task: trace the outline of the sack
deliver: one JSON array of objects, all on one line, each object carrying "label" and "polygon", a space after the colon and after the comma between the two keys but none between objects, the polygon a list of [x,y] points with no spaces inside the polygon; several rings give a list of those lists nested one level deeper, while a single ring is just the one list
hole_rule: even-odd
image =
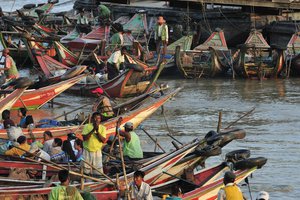
[{"label": "sack", "polygon": [[22,128],[21,127],[17,127],[13,126],[7,129],[7,131],[8,139],[14,142],[16,142],[18,137],[22,135],[24,135],[22,131]]}]

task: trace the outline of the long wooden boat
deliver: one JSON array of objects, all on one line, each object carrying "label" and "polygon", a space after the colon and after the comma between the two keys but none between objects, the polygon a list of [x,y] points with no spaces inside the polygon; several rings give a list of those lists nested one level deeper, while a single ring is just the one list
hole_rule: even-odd
[{"label": "long wooden boat", "polygon": [[[175,90],[156,99],[152,99],[148,102],[135,109],[129,110],[129,111],[118,116],[110,119],[104,122],[103,124],[106,128],[107,138],[111,135],[115,134],[115,129],[117,120],[121,117],[123,118],[122,125],[129,121],[133,123],[135,128],[143,121],[150,116],[161,106],[178,93],[182,89],[180,88]],[[71,132],[75,132],[79,138],[81,135],[82,127],[77,125],[73,126],[52,127],[46,128],[35,128],[31,131],[35,137],[35,138],[39,140],[43,140],[43,135],[44,131],[50,130],[54,137],[66,137],[67,134]],[[2,129],[0,132],[0,138],[8,139],[6,131]],[[29,138],[30,138],[30,133],[29,135],[30,130],[26,129],[22,129],[23,134]]]},{"label": "long wooden boat", "polygon": [[114,97],[120,97],[120,98],[124,97],[133,96],[144,93],[150,90],[155,83],[164,67],[164,63],[162,61],[158,67],[150,67],[145,63],[139,60],[132,57],[127,54],[126,57],[130,63],[135,64],[143,68],[142,72],[137,71],[134,69],[127,70],[123,73],[111,80],[103,84],[102,85],[103,89],[107,92],[109,96]]},{"label": "long wooden boat", "polygon": [[[146,163],[139,169],[144,171],[146,175],[145,174],[144,181],[150,183],[161,176],[163,171],[166,171],[172,167],[187,154],[193,152],[199,144],[200,140],[195,140],[188,144],[183,146],[178,149],[171,152],[162,157],[151,162]],[[12,199],[16,199],[20,197],[20,195],[27,197],[27,196],[42,195],[48,195],[53,187],[48,187],[44,188],[32,188],[34,189],[23,188],[19,189],[15,188],[0,188],[0,198],[6,197],[10,197]],[[106,195],[107,195],[109,187],[104,187],[107,192],[100,191],[102,190],[97,188],[102,185],[106,186],[102,183],[92,185],[92,183],[86,183],[85,187],[89,187],[91,191],[95,190],[95,194],[97,198],[101,197],[101,199],[107,199]],[[133,181],[133,176],[134,172],[127,174],[128,182]],[[116,195],[113,199],[116,199],[117,195],[118,191],[111,191],[110,194]],[[119,178],[121,181],[125,181],[123,176]],[[103,186],[102,189],[103,190]]]},{"label": "long wooden boat", "polygon": [[200,78],[201,76],[208,77],[214,77],[226,74],[229,68],[231,60],[230,54],[230,50],[228,50],[227,45],[224,34],[223,30],[217,30],[211,34],[209,38],[202,44],[196,47],[192,50],[186,50],[182,51],[180,46],[176,47],[176,51],[175,55],[176,59],[176,64],[180,73],[182,74],[184,78]]},{"label": "long wooden boat", "polygon": [[299,32],[295,32],[290,39],[290,41],[288,42],[286,54],[286,68],[285,70],[286,76],[292,75],[296,76],[300,75],[300,41]]},{"label": "long wooden boat", "polygon": [[[7,109],[10,110],[13,106],[19,99],[25,91],[27,89],[25,88],[20,88],[22,89],[17,89],[12,92],[13,93],[7,94],[5,90],[4,92],[6,93],[0,95],[0,113]],[[0,93],[2,92],[0,89]]]},{"label": "long wooden boat", "polygon": [[269,78],[275,78],[279,77],[283,69],[284,63],[284,59],[283,50],[278,48],[272,49],[266,41],[261,33],[256,30],[252,30],[249,36],[244,45],[241,46],[237,52],[233,55],[234,65],[234,71],[240,76],[246,78],[256,78],[260,79]]}]

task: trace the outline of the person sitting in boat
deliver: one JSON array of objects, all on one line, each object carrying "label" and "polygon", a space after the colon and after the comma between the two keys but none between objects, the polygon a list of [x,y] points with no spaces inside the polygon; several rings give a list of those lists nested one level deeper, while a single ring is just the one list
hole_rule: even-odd
[{"label": "person sitting in boat", "polygon": [[92,91],[92,93],[97,95],[98,99],[97,100],[94,104],[92,110],[94,112],[98,111],[99,112],[101,113],[102,117],[102,121],[104,121],[106,119],[112,118],[114,116],[114,112],[110,101],[108,97],[102,94],[104,93],[103,89],[99,88],[96,88],[96,89]]},{"label": "person sitting in boat", "polygon": [[227,171],[224,175],[223,181],[225,186],[226,187],[221,188],[218,193],[218,197],[217,200],[242,200],[246,199],[243,195],[243,194],[239,187],[234,183],[235,181],[236,176],[233,172],[229,171]]},{"label": "person sitting in boat", "polygon": [[130,184],[131,198],[133,200],[151,200],[153,199],[152,194],[151,188],[150,188],[149,184],[145,183],[143,180],[145,173],[141,171],[137,170],[134,174],[134,181]]},{"label": "person sitting in boat", "polygon": [[120,135],[124,137],[125,138],[124,143],[123,150],[123,154],[125,158],[134,159],[142,159],[143,157],[143,152],[141,147],[140,140],[138,136],[133,130],[133,123],[131,122],[126,122],[124,126],[124,131],[121,131],[120,129]]},{"label": "person sitting in boat", "polygon": [[112,35],[111,40],[111,47],[112,51],[115,51],[121,48],[124,44],[124,40],[123,33],[124,33],[123,26],[121,24],[117,23],[116,23],[112,25],[112,28],[115,33]]},{"label": "person sitting in boat", "polygon": [[31,147],[29,151],[29,153],[31,153],[34,158],[35,159],[39,161],[44,161],[42,160],[50,161],[50,155],[46,152],[44,150],[40,149],[37,143],[33,143],[32,142]]},{"label": "person sitting in boat", "polygon": [[62,139],[58,138],[54,138],[54,141],[53,141],[51,150],[50,155],[51,157],[55,155],[60,154],[62,151]]},{"label": "person sitting in boat", "polygon": [[3,111],[2,114],[3,125],[4,129],[8,129],[13,126],[15,126],[15,125],[14,121],[10,119],[10,111],[6,109],[6,110]]},{"label": "person sitting in boat", "polygon": [[79,14],[77,20],[76,28],[77,28],[79,32],[86,33],[86,34],[90,32],[91,30],[88,19],[87,18],[85,15],[84,11],[82,8],[79,12]]},{"label": "person sitting in boat", "polygon": [[58,173],[58,178],[60,182],[60,185],[57,186],[52,189],[49,195],[49,200],[59,200],[66,199],[79,200],[83,200],[83,199],[76,187],[70,186],[69,185],[70,181],[69,172],[68,170],[60,170]]},{"label": "person sitting in boat", "polygon": [[83,157],[83,141],[78,138],[76,138],[74,145],[74,147],[77,151],[76,156],[76,160],[77,162],[81,161],[81,160]]},{"label": "person sitting in boat", "polygon": [[182,191],[180,187],[178,186],[174,186],[176,187],[173,187],[171,192],[171,196],[169,196],[165,199],[168,200],[182,200]]},{"label": "person sitting in boat", "polygon": [[265,191],[260,191],[257,196],[256,199],[257,200],[269,200],[269,193]]},{"label": "person sitting in boat", "polygon": [[19,73],[14,60],[13,59],[9,54],[9,50],[10,49],[6,48],[2,51],[2,53],[5,58],[3,63],[0,64],[4,65],[4,68],[0,68],[0,71],[4,71],[4,75],[5,74],[7,79],[14,79],[19,78]]},{"label": "person sitting in boat", "polygon": [[71,161],[72,162],[76,162],[76,158],[75,154],[73,150],[73,148],[70,141],[69,140],[65,140],[64,142],[63,140],[62,149],[65,154],[65,158],[60,161],[63,162],[67,162]]},{"label": "person sitting in boat", "polygon": [[118,76],[120,72],[120,69],[124,69],[125,68],[124,64],[125,60],[125,56],[124,56],[127,50],[126,51],[126,47],[122,47],[121,50],[118,50],[113,53],[109,58],[107,62],[107,68],[108,76],[108,80],[110,80]]},{"label": "person sitting in boat", "polygon": [[[26,153],[25,151],[29,151],[30,150],[30,146],[27,142],[27,140],[26,136],[22,135],[17,138],[17,143],[20,145],[17,147],[13,147],[10,149],[4,152],[6,153],[3,154],[10,156],[21,156],[25,153]],[[26,150],[24,151],[22,150]]]},{"label": "person sitting in boat", "polygon": [[73,151],[76,156],[77,152],[77,151],[74,146],[75,141],[77,138],[75,133],[68,133],[67,136],[67,141],[69,141],[71,145]]},{"label": "person sitting in boat", "polygon": [[102,24],[100,25],[104,24],[105,24],[105,25],[110,23],[110,18],[111,12],[108,7],[100,3],[100,5],[98,7],[99,18],[99,22]]},{"label": "person sitting in boat", "polygon": [[53,148],[54,139],[51,131],[45,131],[43,134],[44,141],[43,150],[49,154],[51,155],[52,150],[54,147]]}]

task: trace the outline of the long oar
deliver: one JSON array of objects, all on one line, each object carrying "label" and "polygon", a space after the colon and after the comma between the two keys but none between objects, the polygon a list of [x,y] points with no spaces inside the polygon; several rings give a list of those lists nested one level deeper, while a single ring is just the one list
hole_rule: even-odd
[{"label": "long oar", "polygon": [[240,117],[236,120],[230,123],[225,129],[227,129],[231,127],[232,126],[245,117],[250,114],[255,110],[255,107],[253,108],[249,111]]},{"label": "long oar", "polygon": [[143,131],[156,145],[165,153],[166,152],[156,140],[143,128],[139,128],[142,130],[143,130]]}]

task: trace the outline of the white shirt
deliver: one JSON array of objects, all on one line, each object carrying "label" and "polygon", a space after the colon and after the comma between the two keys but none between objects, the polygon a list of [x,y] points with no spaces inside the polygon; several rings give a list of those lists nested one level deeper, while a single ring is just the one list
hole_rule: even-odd
[{"label": "white shirt", "polygon": [[121,55],[121,50],[117,50],[119,51],[114,52],[110,57],[108,60],[109,63],[112,64],[117,64],[118,70],[120,65],[120,64],[124,62],[125,62],[125,58],[124,55]]},{"label": "white shirt", "polygon": [[137,187],[133,181],[130,186],[131,194],[131,199],[136,200],[153,200],[152,193],[150,186],[147,183],[143,182],[142,183],[139,191],[138,187]]},{"label": "white shirt", "polygon": [[119,33],[119,35],[121,42],[122,47],[124,44],[124,38],[122,33]]},{"label": "white shirt", "polygon": [[43,149],[46,153],[51,154],[51,149],[53,148],[52,145],[54,141],[54,139],[50,139],[50,140],[45,141],[43,147]]},{"label": "white shirt", "polygon": [[158,28],[158,37],[161,37],[162,29],[163,25],[159,25]]}]

